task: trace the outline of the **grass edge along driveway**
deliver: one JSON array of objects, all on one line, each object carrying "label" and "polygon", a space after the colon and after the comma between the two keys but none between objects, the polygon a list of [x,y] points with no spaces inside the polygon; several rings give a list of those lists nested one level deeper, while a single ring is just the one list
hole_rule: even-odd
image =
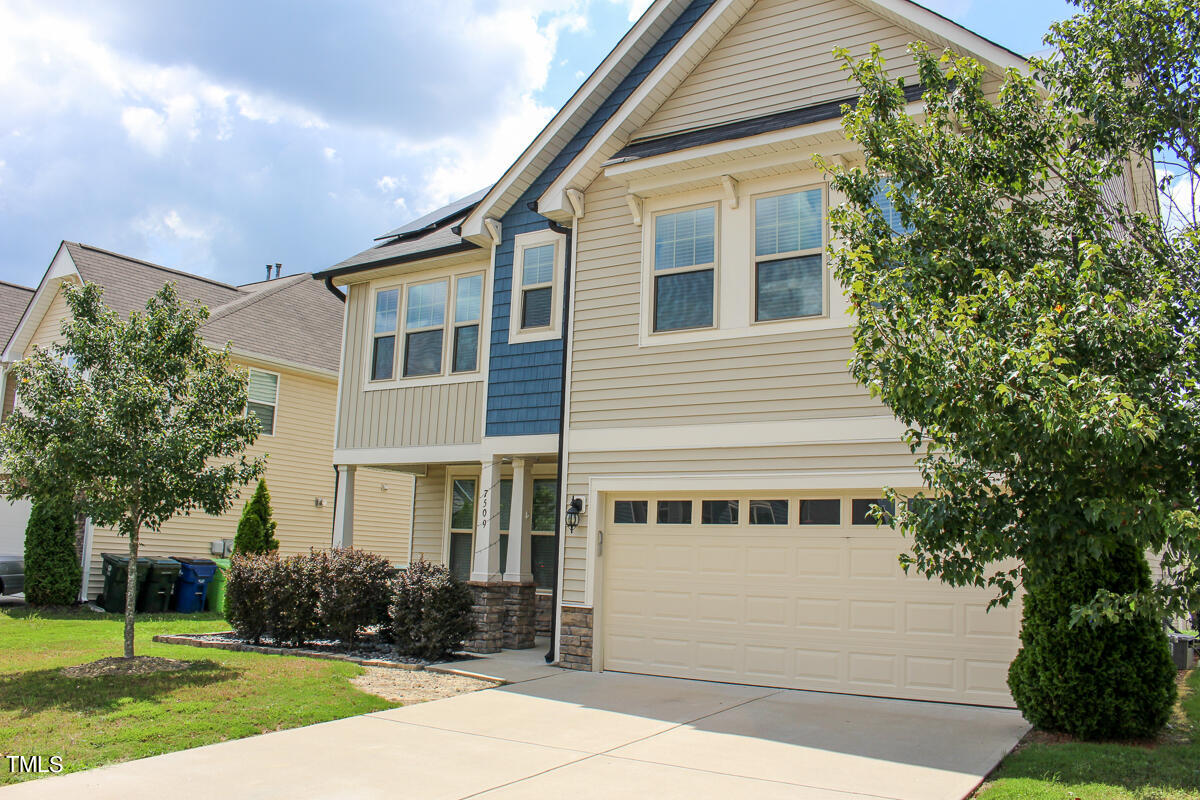
[{"label": "grass edge along driveway", "polygon": [[349,680],[362,672],[362,667],[344,662],[232,652],[152,643],[153,635],[165,633],[192,633],[227,629],[227,623],[215,614],[138,615],[136,653],[197,662],[185,671],[95,678],[67,678],[59,669],[121,654],[123,617],[80,610],[41,613],[25,608],[0,609],[0,786],[44,776],[12,773],[7,755],[40,756],[48,769],[51,756],[61,756],[63,772],[72,772],[268,732],[307,725],[390,708],[396,704],[354,688]]},{"label": "grass edge along driveway", "polygon": [[1159,741],[1151,744],[1137,743],[1029,742],[1006,758],[975,796],[975,800],[1160,800],[1200,800],[1200,670],[1192,670],[1180,688],[1180,699],[1170,726]]}]

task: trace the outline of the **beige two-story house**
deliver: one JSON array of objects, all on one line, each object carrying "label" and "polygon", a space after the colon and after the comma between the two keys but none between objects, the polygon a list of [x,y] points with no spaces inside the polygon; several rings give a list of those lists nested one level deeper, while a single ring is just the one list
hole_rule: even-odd
[{"label": "beige two-story house", "polygon": [[[343,308],[342,300],[306,273],[281,277],[268,268],[266,280],[234,286],[75,242],[63,242],[20,318],[4,352],[3,363],[14,364],[34,349],[62,341],[61,325],[70,315],[62,286],[69,283],[93,282],[102,288],[105,303],[122,315],[141,308],[166,282],[174,282],[182,299],[207,306],[211,315],[200,332],[214,349],[232,343],[234,364],[249,371],[248,408],[260,421],[262,433],[247,453],[269,457],[266,473],[281,552],[296,553],[331,547],[336,475],[331,465]],[[373,469],[362,476],[359,514],[380,534],[360,536],[358,546],[380,552],[400,567],[409,563],[413,482],[408,474]],[[173,518],[159,531],[142,535],[142,555],[211,557],[214,544],[233,539],[242,509],[257,485],[251,483],[227,513],[213,518],[200,512]],[[93,600],[102,589],[101,552],[127,554],[128,542],[114,530],[87,523],[78,546],[85,565],[81,597]]]}]

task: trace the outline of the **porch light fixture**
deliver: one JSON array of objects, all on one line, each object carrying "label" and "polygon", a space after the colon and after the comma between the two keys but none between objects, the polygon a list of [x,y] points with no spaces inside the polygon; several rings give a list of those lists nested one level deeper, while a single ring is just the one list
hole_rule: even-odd
[{"label": "porch light fixture", "polygon": [[579,497],[574,497],[570,502],[566,510],[566,524],[570,532],[574,532],[579,523],[579,519],[583,509],[583,500]]}]

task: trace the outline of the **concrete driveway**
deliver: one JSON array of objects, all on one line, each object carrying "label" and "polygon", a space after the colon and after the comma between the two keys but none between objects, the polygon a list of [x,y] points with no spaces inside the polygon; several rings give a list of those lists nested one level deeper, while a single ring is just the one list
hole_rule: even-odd
[{"label": "concrete driveway", "polygon": [[957,799],[968,794],[1029,727],[1016,711],[876,699],[619,674],[556,671],[548,677],[437,701],[1,788],[0,800],[86,797],[90,800],[121,800],[148,796],[148,787],[220,798],[367,798],[460,799],[653,797],[657,800],[719,798],[846,800],[850,798]]}]

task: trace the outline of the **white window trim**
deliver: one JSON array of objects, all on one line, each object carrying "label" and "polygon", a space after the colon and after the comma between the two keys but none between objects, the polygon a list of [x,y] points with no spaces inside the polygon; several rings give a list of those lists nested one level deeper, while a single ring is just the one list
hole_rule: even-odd
[{"label": "white window trim", "polygon": [[[803,170],[787,174],[739,182],[738,193],[740,201],[735,209],[729,205],[724,188],[716,181],[702,188],[648,197],[643,200],[643,218],[647,222],[641,226],[641,274],[638,348],[652,348],[686,343],[715,342],[753,337],[845,328],[852,322],[849,306],[841,292],[833,291],[838,285],[830,272],[828,253],[833,245],[828,228],[828,210],[835,200],[821,173],[815,170]],[[759,196],[824,187],[825,230],[823,315],[758,322],[754,320],[754,292],[753,201]],[[653,333],[653,223],[654,215],[710,203],[718,204],[716,273],[714,277],[714,327]]]},{"label": "white window trim", "polygon": [[[397,373],[401,381],[414,378],[430,378],[446,376],[448,365],[447,329],[449,324],[450,309],[454,299],[454,280],[446,275],[410,281],[405,285],[401,307],[401,321],[402,347],[397,348]],[[435,331],[442,332],[439,367],[438,372],[409,376],[405,374],[408,340],[408,335]],[[443,312],[441,325],[420,326],[412,329],[408,329],[407,318],[412,289],[435,285],[441,283],[447,284],[443,302]]]},{"label": "white window trim", "polygon": [[[368,283],[369,303],[366,323],[363,327],[364,366],[361,391],[375,391],[424,386],[483,382],[486,377],[490,338],[490,322],[491,288],[487,270],[476,263],[469,266],[462,265],[408,275],[400,278],[391,277],[374,280]],[[406,343],[405,317],[407,312],[408,290],[410,286],[434,282],[440,280],[448,280],[446,315],[443,339],[442,371],[437,374],[403,377],[403,360]],[[476,274],[483,274],[483,291],[481,300],[480,339],[478,347],[476,370],[469,372],[451,372],[453,321],[453,311],[456,300],[457,278]],[[371,380],[371,371],[373,358],[375,305],[377,293],[389,289],[400,289],[401,295],[398,305],[394,372],[391,379]]]},{"label": "white window trim", "polygon": [[[400,334],[401,312],[403,304],[404,286],[399,284],[376,287],[372,287],[370,294],[370,304],[367,329],[368,333],[366,376],[367,381],[372,384],[384,384],[395,380],[398,372],[398,355],[400,347]],[[376,332],[375,323],[378,312],[378,299],[380,294],[390,290],[397,290],[396,326],[389,332]],[[388,378],[377,379],[373,378],[375,345],[377,340],[389,335],[393,337],[392,370],[392,376]]]},{"label": "white window trim", "polygon": [[[748,198],[749,215],[750,301],[749,318],[751,326],[772,326],[802,320],[823,319],[830,317],[829,288],[830,280],[828,255],[829,249],[828,221],[829,217],[828,188],[824,182],[752,194]],[[822,242],[821,248],[812,248],[761,256],[757,255],[755,245],[756,201],[764,198],[804,192],[813,189],[821,190]],[[763,262],[805,257],[818,254],[821,259],[821,313],[817,314],[768,320],[757,320],[757,293],[758,265]]]},{"label": "white window trim", "polygon": [[[565,266],[565,236],[547,229],[517,235],[514,240],[509,315],[509,344],[552,340],[561,338],[562,288],[562,276]],[[523,288],[521,284],[523,257],[525,249],[551,244],[555,247],[553,276],[551,284],[551,316],[549,326],[523,330],[520,325],[522,313]]]},{"label": "white window trim", "polygon": [[[642,325],[643,336],[657,340],[669,339],[682,334],[704,333],[721,328],[721,290],[722,203],[715,197],[708,200],[678,205],[665,205],[644,210],[643,217],[647,224],[643,224]],[[674,268],[656,272],[654,263],[655,243],[655,232],[659,216],[708,207],[714,207],[714,259],[710,267],[708,264]],[[713,293],[712,326],[666,331],[654,331],[656,303],[655,289],[657,276],[707,270],[713,270]]]},{"label": "white window trim", "polygon": [[[257,372],[274,376],[276,380],[275,383],[275,398],[270,404],[273,410],[272,421],[272,433],[260,432],[260,436],[275,436],[278,426],[279,387],[281,382],[281,374],[276,372],[255,367],[247,367],[248,373],[248,377],[247,390],[249,386],[250,373]],[[248,396],[246,410],[247,415],[251,414],[249,406],[250,400]]]}]

